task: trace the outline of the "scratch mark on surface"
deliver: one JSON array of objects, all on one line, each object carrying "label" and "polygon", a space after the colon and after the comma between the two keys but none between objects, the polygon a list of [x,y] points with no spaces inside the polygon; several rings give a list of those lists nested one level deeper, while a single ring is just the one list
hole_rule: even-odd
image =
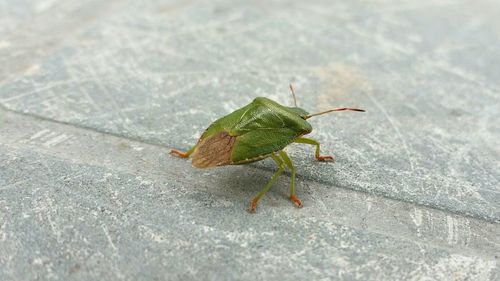
[{"label": "scratch mark on surface", "polygon": [[320,197],[316,196],[315,191],[314,189],[309,188],[309,185],[307,190],[310,192],[311,199],[312,198],[315,203],[320,205],[320,206],[323,211],[328,211],[328,209],[323,200],[321,196]]},{"label": "scratch mark on surface", "polygon": [[0,230],[0,242],[5,242],[7,239],[7,233],[3,230],[6,229],[7,221],[3,221],[5,222],[1,225]]},{"label": "scratch mark on surface", "polygon": [[[65,69],[68,74],[70,78],[69,80],[75,85],[81,84],[82,82],[76,79],[75,80],[75,75],[74,75],[72,70],[72,66],[69,65],[64,57],[62,57],[62,61],[65,67]],[[82,92],[92,108],[97,112],[101,111],[100,107],[98,105],[89,93],[83,88]]]},{"label": "scratch mark on surface", "polygon": [[[59,86],[72,85],[70,84],[74,81],[69,81],[63,80],[65,81],[61,81],[46,83],[48,84],[44,87],[35,87],[35,89],[31,91],[19,94],[8,98],[0,99],[1,104],[2,103],[6,103],[15,100],[17,100],[24,97],[36,94],[40,94],[46,91],[50,90]],[[87,80],[90,81],[90,80],[91,79]]]},{"label": "scratch mark on surface", "polygon": [[447,230],[448,235],[447,236],[447,242],[450,244],[456,244],[457,242],[457,238],[458,238],[456,222],[452,217],[448,215],[446,218],[447,225],[448,231]]},{"label": "scratch mark on surface", "polygon": [[[55,209],[52,203],[52,199],[50,198],[48,194],[45,194],[43,202],[46,205],[42,206],[43,209],[43,213],[46,213],[46,218],[49,223],[51,230],[54,235],[57,242],[58,243],[60,243],[60,239],[61,233],[54,221],[50,213],[55,210]],[[46,164],[42,164],[46,167],[50,170]]]},{"label": "scratch mark on surface", "polygon": [[34,140],[37,139],[47,133],[51,131],[47,129],[44,129],[36,133],[32,136],[31,135],[30,140]]},{"label": "scratch mark on surface", "polygon": [[419,208],[414,208],[414,210],[413,214],[411,213],[410,212],[410,217],[411,217],[413,222],[416,226],[417,234],[417,236],[421,237],[421,231],[420,226],[421,226],[423,221],[423,217],[422,210],[418,209]]},{"label": "scratch mark on surface", "polygon": [[46,134],[39,138],[42,141],[46,141],[58,135],[58,133],[53,131],[49,132],[48,134]]},{"label": "scratch mark on surface", "polygon": [[365,91],[365,92],[370,99],[376,106],[384,115],[391,125],[395,131],[398,137],[403,145],[403,147],[407,155],[408,161],[410,165],[411,170],[414,171],[414,165],[411,152],[410,151],[407,143],[395,122],[385,109],[373,96],[370,92],[371,91]]},{"label": "scratch mark on surface", "polygon": [[146,234],[150,240],[155,242],[158,243],[168,243],[169,239],[170,240],[169,236],[164,234],[164,233],[159,232],[155,232],[154,230],[149,227],[145,225],[141,225],[137,227],[143,231],[143,234]]},{"label": "scratch mark on surface", "polygon": [[113,242],[108,230],[105,224],[102,224],[101,227],[102,228],[104,233],[106,236],[109,243],[112,248],[116,251],[118,250],[114,243]]},{"label": "scratch mark on surface", "polygon": [[71,138],[71,137],[63,133],[64,134],[62,134],[50,139],[43,144],[46,146],[54,146],[59,144]]},{"label": "scratch mark on surface", "polygon": [[58,243],[60,242],[60,234],[56,227],[56,226],[50,214],[47,214],[47,219],[50,225],[52,232],[55,236]]}]

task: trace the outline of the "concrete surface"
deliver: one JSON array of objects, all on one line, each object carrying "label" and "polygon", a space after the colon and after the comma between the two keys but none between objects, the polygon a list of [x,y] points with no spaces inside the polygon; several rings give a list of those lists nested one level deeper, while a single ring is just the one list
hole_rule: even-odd
[{"label": "concrete surface", "polygon": [[[272,279],[403,280],[499,280],[500,225],[500,81],[500,4],[494,1],[260,1],[122,1],[0,0],[0,280],[268,280]],[[300,106],[313,112],[339,106],[354,106],[366,109],[367,113],[342,113],[314,118],[312,137],[322,142],[322,152],[336,156],[336,163],[315,163],[312,147],[293,145],[287,149],[298,168],[298,195],[306,206],[297,210],[286,198],[290,174],[283,176],[251,216],[246,210],[250,198],[261,189],[275,169],[271,160],[243,166],[203,170],[193,169],[188,161],[168,156],[169,147],[187,149],[212,120],[251,101],[255,97],[263,95],[285,104],[293,103],[287,85],[294,83]]]}]

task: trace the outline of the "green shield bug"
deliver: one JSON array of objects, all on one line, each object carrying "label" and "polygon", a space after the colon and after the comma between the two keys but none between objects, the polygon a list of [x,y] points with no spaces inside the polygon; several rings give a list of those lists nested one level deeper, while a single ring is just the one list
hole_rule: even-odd
[{"label": "green shield bug", "polygon": [[295,94],[292,85],[290,86],[294,102],[294,107],[283,106],[265,97],[257,97],[249,104],[215,121],[207,128],[193,147],[185,152],[174,149],[171,150],[171,154],[186,158],[192,155],[192,165],[198,168],[206,168],[220,166],[245,164],[261,160],[270,157],[277,163],[278,169],[265,186],[251,201],[249,211],[255,212],[258,201],[271,187],[287,166],[291,173],[290,200],[298,207],[302,207],[302,203],[297,197],[295,191],[295,180],[296,170],[291,160],[283,150],[286,146],[294,142],[312,145],[316,146],[315,157],[318,161],[334,160],[332,156],[320,156],[320,143],[315,140],[302,137],[312,131],[312,126],[306,121],[311,117],[337,111],[349,110],[353,111],[364,112],[364,110],[355,108],[337,108],[317,113],[311,114],[301,108],[297,107]]}]

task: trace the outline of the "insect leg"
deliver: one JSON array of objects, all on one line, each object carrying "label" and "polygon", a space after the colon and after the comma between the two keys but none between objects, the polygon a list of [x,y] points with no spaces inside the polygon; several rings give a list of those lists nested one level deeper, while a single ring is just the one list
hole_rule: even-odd
[{"label": "insect leg", "polygon": [[312,139],[306,138],[298,138],[293,141],[297,143],[302,143],[306,144],[315,145],[316,146],[315,157],[318,161],[322,161],[333,160],[335,159],[331,156],[321,156],[320,153],[320,144],[319,142]]},{"label": "insect leg", "polygon": [[289,157],[284,151],[279,151],[280,155],[284,162],[288,167],[290,170],[292,174],[291,179],[290,198],[295,204],[299,208],[303,206],[300,200],[296,197],[295,190],[295,186],[296,170],[293,164],[293,163]]},{"label": "insect leg", "polygon": [[195,145],[187,151],[186,152],[182,152],[182,151],[176,149],[172,149],[170,152],[170,154],[175,155],[181,158],[188,158],[194,151],[196,147],[196,145]]},{"label": "insect leg", "polygon": [[273,184],[281,174],[284,170],[285,167],[282,159],[281,159],[277,156],[273,154],[271,154],[271,156],[278,166],[279,168],[271,178],[264,188],[252,199],[249,211],[251,212],[255,212],[257,204],[261,197],[269,191]]}]

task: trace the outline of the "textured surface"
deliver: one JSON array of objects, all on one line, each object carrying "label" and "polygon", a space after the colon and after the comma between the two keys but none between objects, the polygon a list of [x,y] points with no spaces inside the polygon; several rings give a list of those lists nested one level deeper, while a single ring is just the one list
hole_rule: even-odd
[{"label": "textured surface", "polygon": [[[307,1],[212,1],[203,4],[187,1],[147,1],[11,1],[0,1],[0,278],[4,280],[58,279],[201,279],[299,279],[337,276],[347,280],[387,279],[492,280],[499,278],[500,226],[500,48],[500,5],[492,1],[411,1]],[[315,129],[310,136],[322,142],[322,152],[336,156],[336,163],[315,163],[312,147],[293,145],[287,149],[298,168],[298,195],[306,206],[299,211],[286,198],[289,177],[285,175],[262,201],[255,216],[245,212],[250,198],[264,185],[275,169],[271,160],[243,166],[203,170],[193,169],[188,161],[168,156],[168,147],[188,149],[210,122],[262,95],[284,104],[292,104],[288,83],[295,85],[299,105],[312,112],[339,106],[353,106],[367,109],[366,113],[347,112],[310,119]]]}]

